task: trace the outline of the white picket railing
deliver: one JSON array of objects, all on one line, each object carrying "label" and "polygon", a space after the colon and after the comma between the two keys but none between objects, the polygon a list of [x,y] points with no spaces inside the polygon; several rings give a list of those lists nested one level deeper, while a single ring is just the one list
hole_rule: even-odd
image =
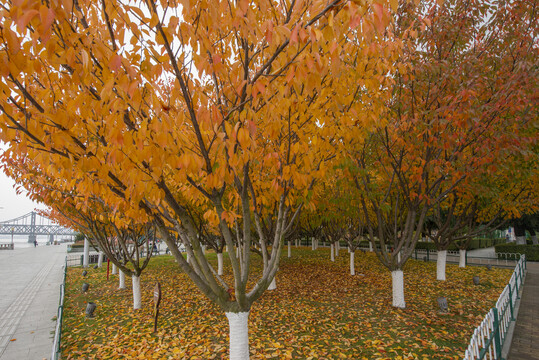
[{"label": "white picket railing", "polygon": [[526,266],[526,260],[523,254],[519,260],[508,284],[502,292],[494,308],[489,311],[482,322],[475,330],[468,347],[465,353],[464,360],[474,360],[489,359],[502,360],[502,348],[506,338],[510,323],[515,320],[514,308],[517,300],[519,291],[523,284]]}]

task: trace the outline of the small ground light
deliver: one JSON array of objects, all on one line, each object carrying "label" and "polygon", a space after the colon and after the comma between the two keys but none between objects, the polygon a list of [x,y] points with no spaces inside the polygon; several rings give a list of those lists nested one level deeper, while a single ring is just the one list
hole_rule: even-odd
[{"label": "small ground light", "polygon": [[89,287],[89,284],[87,283],[83,283],[82,286],[82,291],[83,293],[88,291]]},{"label": "small ground light", "polygon": [[480,280],[479,276],[475,276],[474,275],[473,280],[474,285],[478,285],[480,284]]},{"label": "small ground light", "polygon": [[94,314],[93,314],[97,306],[96,304],[92,302],[88,302],[87,305],[85,313],[87,318],[93,318],[94,316]]},{"label": "small ground light", "polygon": [[85,269],[82,273],[82,276],[85,277],[88,273]]}]

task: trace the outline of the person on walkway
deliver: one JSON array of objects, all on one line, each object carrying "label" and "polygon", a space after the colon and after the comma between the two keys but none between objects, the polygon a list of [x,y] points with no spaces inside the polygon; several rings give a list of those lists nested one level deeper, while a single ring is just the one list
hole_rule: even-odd
[{"label": "person on walkway", "polygon": [[38,243],[37,240],[34,240],[34,247],[37,247]]}]

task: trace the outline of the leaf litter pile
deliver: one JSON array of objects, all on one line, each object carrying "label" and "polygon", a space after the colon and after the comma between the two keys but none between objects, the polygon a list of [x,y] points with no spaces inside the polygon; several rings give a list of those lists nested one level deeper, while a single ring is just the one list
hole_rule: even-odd
[{"label": "leaf litter pile", "polygon": [[[334,263],[329,260],[329,249],[294,249],[290,259],[283,255],[277,277],[277,290],[267,291],[252,307],[249,317],[249,334],[251,359],[461,359],[475,328],[494,304],[510,277],[512,270],[480,267],[461,268],[447,264],[447,281],[436,281],[436,264],[409,260],[404,269],[406,309],[392,308],[391,273],[379,263],[374,253],[356,253],[356,276],[349,275],[349,254],[343,250]],[[228,323],[223,311],[208,300],[179,268],[171,256],[160,256],[153,259],[141,277],[143,308],[136,311],[132,309],[131,280],[126,278],[127,289],[118,290],[118,275],[113,275],[106,281],[106,265],[99,269],[89,269],[87,277],[82,277],[82,268],[68,268],[62,339],[62,359],[228,359]],[[157,281],[161,283],[162,295],[157,333],[153,333],[153,289]],[[447,314],[440,313],[437,302],[438,297],[448,298],[449,310]],[[87,301],[96,303],[95,318],[87,318],[84,313]],[[225,254],[225,279],[230,280],[231,269],[226,262]],[[84,294],[80,290],[84,281],[90,283],[90,290]],[[482,281],[474,286],[472,277],[478,275]],[[254,266],[260,271],[261,261],[255,257]]]}]

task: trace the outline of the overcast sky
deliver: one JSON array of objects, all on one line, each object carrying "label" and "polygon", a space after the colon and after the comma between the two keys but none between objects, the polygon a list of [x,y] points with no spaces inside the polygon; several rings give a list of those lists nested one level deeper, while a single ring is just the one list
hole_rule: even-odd
[{"label": "overcast sky", "polygon": [[[46,206],[34,202],[27,198],[25,194],[21,194],[17,195],[14,185],[14,181],[8,177],[0,169],[0,221],[4,221],[16,218],[34,210],[35,208],[46,209]],[[0,155],[6,146],[0,142]]]}]

